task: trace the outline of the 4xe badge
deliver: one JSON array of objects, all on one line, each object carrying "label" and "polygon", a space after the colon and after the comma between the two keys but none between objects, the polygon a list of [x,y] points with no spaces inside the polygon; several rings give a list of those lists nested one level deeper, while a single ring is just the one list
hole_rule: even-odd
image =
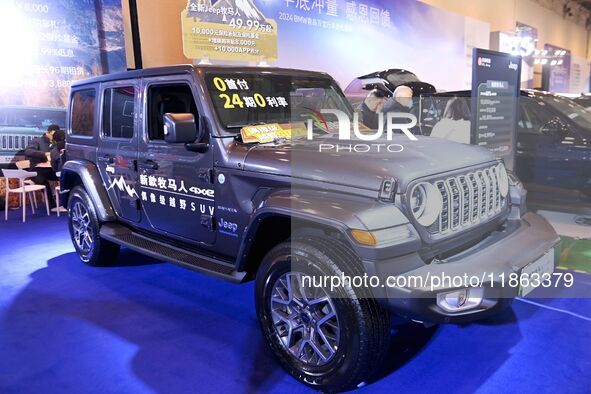
[{"label": "4xe badge", "polygon": [[238,226],[236,223],[226,221],[225,219],[221,218],[218,221],[218,231],[223,234],[231,236],[236,237],[239,235],[235,232],[237,232]]}]

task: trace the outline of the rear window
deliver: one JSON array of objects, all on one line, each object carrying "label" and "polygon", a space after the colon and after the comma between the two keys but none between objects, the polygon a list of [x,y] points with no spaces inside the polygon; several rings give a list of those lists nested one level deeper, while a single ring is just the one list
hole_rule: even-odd
[{"label": "rear window", "polygon": [[96,94],[95,89],[87,89],[74,92],[72,96],[71,111],[71,134],[79,136],[92,136],[93,134],[96,105],[95,107],[96,99]]},{"label": "rear window", "polygon": [[133,86],[128,86],[124,87],[110,88],[104,91],[103,116],[102,130],[105,137],[116,138],[129,139],[133,138],[134,132],[134,128],[135,110],[134,106],[135,90]]}]

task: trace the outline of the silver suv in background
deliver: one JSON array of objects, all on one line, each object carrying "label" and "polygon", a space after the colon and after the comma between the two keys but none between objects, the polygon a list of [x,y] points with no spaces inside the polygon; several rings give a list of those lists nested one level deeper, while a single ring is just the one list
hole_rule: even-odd
[{"label": "silver suv in background", "polygon": [[46,130],[49,125],[56,124],[65,129],[66,119],[66,110],[61,108],[25,106],[0,106],[0,164],[6,164],[20,160],[24,160],[24,151],[32,139],[41,136]]}]

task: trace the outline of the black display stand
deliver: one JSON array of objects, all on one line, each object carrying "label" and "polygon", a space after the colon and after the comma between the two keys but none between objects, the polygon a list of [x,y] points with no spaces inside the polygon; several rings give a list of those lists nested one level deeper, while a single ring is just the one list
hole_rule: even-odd
[{"label": "black display stand", "polygon": [[492,151],[496,156],[503,159],[507,168],[512,171],[515,165],[516,133],[518,101],[520,94],[521,57],[499,52],[475,48],[473,52],[472,79],[472,101],[471,140],[472,144],[485,147]]}]

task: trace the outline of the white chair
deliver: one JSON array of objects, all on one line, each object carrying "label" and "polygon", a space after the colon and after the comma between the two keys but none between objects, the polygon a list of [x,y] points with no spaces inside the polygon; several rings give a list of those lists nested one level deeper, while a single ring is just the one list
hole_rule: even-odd
[{"label": "white chair", "polygon": [[[30,160],[21,160],[15,162],[15,166],[20,170],[28,170],[30,167]],[[33,193],[33,200],[35,208],[36,209],[38,205],[37,204],[36,193]],[[25,184],[29,185],[33,185],[35,184],[32,180],[28,179],[26,181],[25,179]]]},{"label": "white chair", "polygon": [[[30,172],[18,169],[14,170],[2,169],[2,172],[6,181],[5,215],[5,220],[8,221],[8,210],[9,194],[19,194],[21,197],[21,203],[23,211],[23,224],[26,220],[26,196],[29,195],[29,200],[31,204],[32,212],[35,213],[35,208],[32,197],[31,195],[38,191],[44,191],[47,214],[49,217],[50,213],[47,191],[46,187],[43,185],[35,185],[37,184],[29,185],[24,182],[29,178],[34,177],[38,174],[35,172]],[[10,179],[19,179],[19,188],[10,189]]]}]

